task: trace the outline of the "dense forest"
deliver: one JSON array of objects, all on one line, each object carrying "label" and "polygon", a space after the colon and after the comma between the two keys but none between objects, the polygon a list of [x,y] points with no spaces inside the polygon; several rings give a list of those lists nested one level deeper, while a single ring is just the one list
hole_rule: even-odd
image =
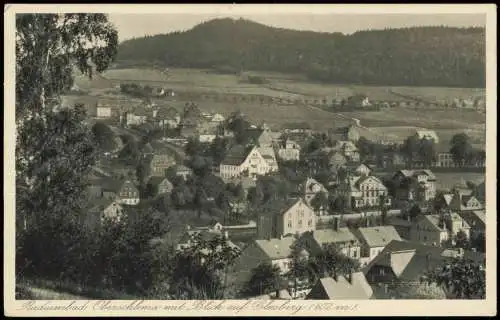
[{"label": "dense forest", "polygon": [[348,35],[340,33],[321,33],[309,31],[300,31],[270,27],[251,21],[242,19],[236,20],[227,18],[213,20],[202,23],[187,31],[138,38],[125,41],[119,46],[118,61],[146,61],[167,67],[220,68],[239,70],[262,70],[304,74],[313,80],[335,83],[386,85],[472,87],[485,87],[485,28],[418,27],[364,31]]}]

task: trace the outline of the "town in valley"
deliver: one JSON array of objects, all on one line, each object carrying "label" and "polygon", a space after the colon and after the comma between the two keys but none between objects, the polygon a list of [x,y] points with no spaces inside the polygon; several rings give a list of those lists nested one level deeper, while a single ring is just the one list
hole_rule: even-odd
[{"label": "town in valley", "polygon": [[[486,144],[486,99],[484,85],[474,77],[484,74],[484,58],[476,55],[484,50],[484,28],[425,27],[364,31],[332,41],[332,50],[364,50],[354,47],[364,40],[374,55],[386,53],[369,36],[394,39],[395,65],[408,54],[408,64],[419,64],[419,50],[404,51],[422,41],[422,56],[436,54],[436,65],[404,70],[412,77],[394,72],[394,82],[388,80],[393,70],[383,71],[366,62],[366,71],[356,73],[355,61],[329,66],[328,55],[310,63],[329,34],[277,29],[244,19],[221,18],[205,22],[183,32],[126,40],[116,44],[117,54],[105,68],[88,76],[78,63],[71,67],[72,81],[64,90],[45,89],[43,104],[52,114],[46,118],[47,134],[28,124],[35,116],[17,127],[28,132],[18,146],[41,161],[18,170],[16,186],[17,200],[24,203],[16,213],[17,259],[16,295],[28,295],[32,299],[186,299],[207,300],[230,299],[295,300],[446,299],[485,299],[486,211],[485,188]],[[246,48],[239,52],[225,44],[240,41],[270,41],[269,33],[295,54],[288,56],[279,44],[260,51]],[[453,39],[464,45],[455,65],[437,67],[454,49]],[[291,48],[295,32],[297,39],[314,38],[317,42]],[[427,46],[427,37],[447,38],[450,33],[452,39]],[[27,33],[32,24],[19,18],[17,29]],[[209,50],[202,34],[217,40]],[[21,77],[17,85],[26,91],[30,83]],[[318,72],[311,77],[296,75],[302,70]],[[346,74],[339,84],[327,77]],[[353,60],[365,59],[363,53],[353,53]],[[182,44],[183,35],[193,48]],[[298,72],[289,72],[296,62]],[[260,62],[260,54],[270,56]],[[427,76],[425,69],[437,73]]]}]

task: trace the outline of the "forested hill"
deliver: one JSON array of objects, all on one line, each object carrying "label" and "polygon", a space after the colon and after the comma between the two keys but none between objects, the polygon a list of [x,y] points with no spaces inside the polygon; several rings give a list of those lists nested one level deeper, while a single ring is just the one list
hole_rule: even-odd
[{"label": "forested hill", "polygon": [[301,73],[314,80],[336,83],[390,85],[485,87],[485,28],[418,27],[357,32],[351,35],[345,35],[341,33],[324,33],[291,30],[271,27],[243,19],[236,20],[228,19],[217,19],[202,23],[187,31],[151,36],[124,41],[119,48],[118,61],[149,61],[172,67],[219,68],[242,70],[260,70]]}]

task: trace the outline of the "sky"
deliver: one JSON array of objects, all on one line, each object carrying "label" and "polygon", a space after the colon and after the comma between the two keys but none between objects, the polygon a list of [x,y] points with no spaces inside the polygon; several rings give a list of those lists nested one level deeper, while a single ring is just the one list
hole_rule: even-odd
[{"label": "sky", "polygon": [[244,18],[270,26],[300,30],[306,30],[322,32],[341,32],[345,34],[350,34],[360,30],[409,27],[414,26],[436,26],[441,25],[455,27],[485,26],[486,21],[485,14],[362,14],[280,14],[256,14],[252,15],[220,14],[193,14],[178,13],[174,14],[109,14],[109,18],[118,30],[120,41],[142,36],[169,33],[175,31],[185,31],[204,21],[216,18]]}]

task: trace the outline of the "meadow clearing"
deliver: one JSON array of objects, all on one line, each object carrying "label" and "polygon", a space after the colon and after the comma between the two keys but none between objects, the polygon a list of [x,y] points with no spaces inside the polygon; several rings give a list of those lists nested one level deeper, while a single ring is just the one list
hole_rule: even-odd
[{"label": "meadow clearing", "polygon": [[[258,95],[293,100],[299,99],[320,101],[326,98],[329,104],[333,98],[344,98],[356,94],[364,94],[373,100],[384,100],[401,101],[406,99],[391,93],[391,91],[435,101],[469,97],[484,94],[484,90],[471,88],[396,87],[337,85],[316,83],[309,81],[302,76],[288,75],[272,72],[249,71],[238,75],[216,73],[210,70],[190,69],[180,69],[176,68],[165,70],[146,68],[110,69],[92,80],[77,75],[75,82],[82,90],[87,90],[86,95],[75,96],[73,100],[100,101],[104,100],[125,107],[138,105],[141,101],[119,94],[119,83],[130,82],[166,87],[179,92],[186,92],[214,94]],[[297,104],[283,105],[253,102],[213,101],[203,98],[196,102],[202,110],[222,113],[226,115],[240,109],[252,121],[259,123],[264,121],[273,127],[279,127],[286,123],[307,121],[314,129],[323,130],[340,127],[353,123],[352,118],[359,119],[362,126],[369,128],[371,133],[401,140],[414,133],[418,129],[435,129],[443,141],[448,141],[456,133],[465,132],[472,137],[474,143],[484,143],[485,129],[485,115],[471,110],[455,109],[433,109],[425,110],[412,107],[398,107],[376,111],[360,111],[335,113],[319,108]],[[181,111],[187,100],[171,99],[167,101],[160,99],[156,102],[169,104]],[[249,75],[262,77],[269,81],[262,84],[252,84],[245,80]]]}]

